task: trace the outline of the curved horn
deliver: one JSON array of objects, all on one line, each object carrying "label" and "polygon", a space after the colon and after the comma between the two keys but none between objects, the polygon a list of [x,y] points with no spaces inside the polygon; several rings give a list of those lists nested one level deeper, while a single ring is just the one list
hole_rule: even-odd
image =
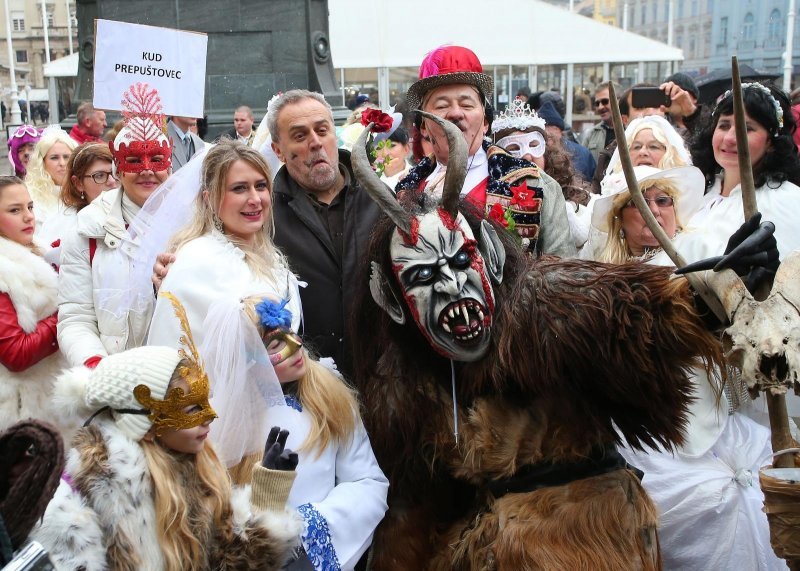
[{"label": "curved horn", "polygon": [[445,176],[442,200],[442,207],[455,218],[460,195],[467,172],[468,148],[463,134],[454,123],[418,109],[416,112],[438,124],[444,131],[448,142],[449,154],[447,168]]},{"label": "curved horn", "polygon": [[355,178],[368,194],[399,228],[409,234],[411,229],[410,215],[400,204],[389,187],[379,179],[369,162],[366,150],[367,140],[374,123],[370,123],[359,136],[352,149],[351,156],[351,164]]}]

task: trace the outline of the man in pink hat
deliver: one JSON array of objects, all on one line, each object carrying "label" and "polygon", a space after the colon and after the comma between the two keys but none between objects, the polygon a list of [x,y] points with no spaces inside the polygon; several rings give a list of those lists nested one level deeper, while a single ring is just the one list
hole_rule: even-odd
[{"label": "man in pink hat", "polygon": [[[488,216],[507,226],[513,221],[513,225],[531,252],[573,257],[576,252],[570,233],[562,192],[557,182],[529,162],[512,156],[499,147],[491,145],[483,139],[488,130],[492,111],[489,103],[494,89],[493,79],[484,73],[481,63],[471,50],[457,46],[443,46],[429,53],[420,65],[419,78],[408,90],[406,101],[411,110],[420,109],[454,122],[463,133],[468,146],[468,170],[461,196]],[[422,121],[421,134],[433,145],[433,156],[426,157],[397,185],[397,191],[441,193],[448,157],[448,144],[442,130],[432,122]]]}]

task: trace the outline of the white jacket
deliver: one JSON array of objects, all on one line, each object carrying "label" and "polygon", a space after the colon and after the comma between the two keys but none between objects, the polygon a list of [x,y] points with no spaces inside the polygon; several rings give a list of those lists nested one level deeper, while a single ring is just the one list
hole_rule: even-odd
[{"label": "white jacket", "polygon": [[[216,230],[187,242],[175,252],[176,258],[162,284],[160,291],[169,292],[176,296],[186,311],[194,340],[199,348],[205,339],[203,324],[209,309],[215,301],[225,298],[239,299],[254,295],[271,295],[279,299],[290,299],[286,308],[292,312],[292,325],[295,331],[299,326],[302,312],[296,278],[287,268],[276,261],[271,284],[256,277],[245,261],[245,253]],[[147,344],[180,347],[179,339],[182,333],[171,303],[161,296],[156,302]]]},{"label": "white jacket", "polygon": [[[34,333],[40,321],[52,315],[57,310],[57,274],[45,260],[26,247],[4,238],[0,238],[0,292],[8,295],[14,308],[19,326],[26,334]],[[22,371],[12,372],[0,363],[0,431],[21,419],[32,417],[51,421],[50,400],[54,378],[66,364],[59,351],[48,356]]]},{"label": "white jacket", "polygon": [[[119,188],[105,192],[78,213],[76,232],[64,237],[61,244],[61,258],[59,288],[59,309],[58,338],[60,347],[70,364],[75,366],[84,364],[87,359],[96,356],[105,356],[143,345],[152,312],[152,303],[141,312],[130,311],[120,316],[99,309],[99,289],[108,279],[116,248],[137,248],[137,243],[130,238],[122,214],[122,190]],[[117,274],[117,281],[125,281],[130,268],[115,266],[112,271]],[[90,238],[96,240],[96,253],[90,262]]]}]

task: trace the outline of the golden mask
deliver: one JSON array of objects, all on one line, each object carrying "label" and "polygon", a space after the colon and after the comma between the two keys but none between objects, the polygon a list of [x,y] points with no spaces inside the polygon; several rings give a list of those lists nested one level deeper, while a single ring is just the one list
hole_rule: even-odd
[{"label": "golden mask", "polygon": [[[302,339],[290,329],[280,328],[267,333],[263,338],[265,346],[269,354],[269,359],[273,366],[277,365],[295,354],[303,345]],[[273,348],[269,347],[275,340],[277,342]]]},{"label": "golden mask", "polygon": [[142,383],[134,388],[134,396],[149,412],[148,418],[153,425],[155,433],[158,437],[166,430],[180,430],[196,427],[218,417],[209,402],[210,384],[192,337],[187,316],[184,307],[174,295],[166,291],[160,294],[171,302],[184,334],[180,338],[180,342],[184,347],[179,350],[180,356],[190,363],[178,367],[178,373],[190,389],[185,393],[179,386],[169,389],[163,400],[152,398],[150,388]]}]

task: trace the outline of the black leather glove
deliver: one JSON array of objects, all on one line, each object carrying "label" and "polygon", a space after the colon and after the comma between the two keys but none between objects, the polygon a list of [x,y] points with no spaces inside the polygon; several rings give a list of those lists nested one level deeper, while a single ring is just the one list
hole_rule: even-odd
[{"label": "black leather glove", "polygon": [[699,261],[679,269],[675,273],[679,275],[699,271],[711,269],[718,271],[729,268],[735,271],[743,280],[748,290],[753,293],[764,283],[770,283],[780,264],[777,243],[774,236],[775,226],[770,222],[761,222],[761,213],[756,213],[739,228],[730,238],[723,256],[718,256]]},{"label": "black leather glove", "polygon": [[265,446],[264,455],[262,461],[262,467],[269,469],[287,471],[294,471],[298,463],[298,454],[285,447],[286,441],[290,432],[286,430],[281,430],[280,427],[272,427],[268,436]]}]

